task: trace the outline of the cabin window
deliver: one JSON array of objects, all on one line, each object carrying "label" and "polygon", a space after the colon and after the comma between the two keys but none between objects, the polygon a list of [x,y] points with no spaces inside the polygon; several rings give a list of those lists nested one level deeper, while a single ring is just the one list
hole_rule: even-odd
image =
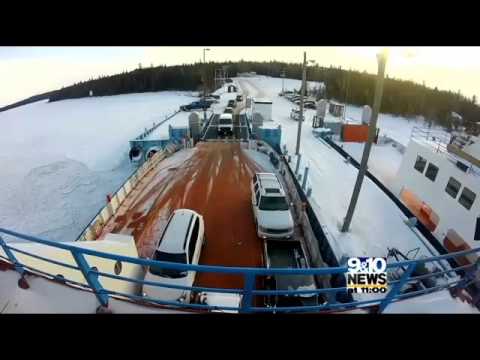
[{"label": "cabin window", "polygon": [[461,187],[461,183],[452,177],[450,177],[449,182],[448,182],[446,187],[445,190],[451,197],[455,199],[456,198]]},{"label": "cabin window", "polygon": [[465,186],[458,200],[468,211],[471,208],[476,197],[476,194],[472,191],[466,187]]},{"label": "cabin window", "polygon": [[431,163],[430,162],[424,175],[432,181],[435,181],[436,177],[438,173],[439,169],[438,167]]},{"label": "cabin window", "polygon": [[415,163],[414,168],[418,171],[423,174],[427,162],[426,159],[418,155]]}]

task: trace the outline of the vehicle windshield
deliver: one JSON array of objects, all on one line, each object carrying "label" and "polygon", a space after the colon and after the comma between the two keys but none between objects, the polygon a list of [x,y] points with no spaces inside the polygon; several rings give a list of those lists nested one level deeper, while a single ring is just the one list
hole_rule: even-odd
[{"label": "vehicle windshield", "polygon": [[[187,271],[181,270],[161,268],[157,266],[150,266],[150,273],[163,277],[170,278],[182,278],[187,276]],[[153,260],[178,263],[186,264],[186,253],[176,254],[162,252],[157,250],[154,255]]]},{"label": "vehicle windshield", "polygon": [[277,196],[273,197],[262,196],[261,201],[260,199],[259,209],[262,210],[269,210],[271,211],[280,210],[284,211],[289,209],[289,207],[285,198],[285,197],[281,196]]},{"label": "vehicle windshield", "polygon": [[224,119],[220,118],[219,121],[220,124],[224,125],[228,125],[232,124],[232,120],[230,119]]}]

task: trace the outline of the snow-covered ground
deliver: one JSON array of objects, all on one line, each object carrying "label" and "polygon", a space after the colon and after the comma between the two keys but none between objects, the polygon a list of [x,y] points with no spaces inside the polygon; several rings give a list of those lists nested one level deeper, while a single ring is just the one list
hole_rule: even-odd
[{"label": "snow-covered ground", "polygon": [[[370,154],[368,163],[369,171],[381,180],[388,188],[392,189],[393,182],[400,166],[403,154],[391,143],[386,144],[373,144]],[[420,118],[416,117],[408,118],[386,114],[379,114],[377,126],[380,129],[379,134],[380,137],[384,136],[392,139],[404,146],[407,146],[411,136],[413,127],[427,127],[427,123]],[[363,152],[364,143],[345,142],[337,141],[344,149],[348,153],[356,160],[360,163]],[[361,123],[362,107],[347,105],[346,107],[345,118],[348,123]],[[433,126],[432,129],[440,130],[440,127]]]},{"label": "snow-covered ground", "polygon": [[[400,167],[403,155],[397,148],[393,147],[391,143],[380,145],[372,144],[368,165],[368,170],[382,182],[388,188],[392,190],[395,178]],[[341,146],[347,153],[357,161],[360,162],[363,154],[364,147],[364,143],[345,142],[337,141],[337,144]]]},{"label": "snow-covered ground", "polygon": [[[419,239],[420,234],[411,230],[404,222],[405,218],[403,214],[393,202],[369,179],[365,179],[351,226],[350,231],[346,233],[341,233],[340,228],[348,206],[357,174],[357,169],[350,164],[346,163],[342,157],[326,143],[319,140],[312,134],[311,119],[315,111],[307,110],[307,121],[303,124],[301,146],[302,159],[301,164],[301,174],[306,164],[310,166],[309,182],[313,189],[311,203],[322,224],[332,240],[331,245],[339,261],[343,256],[386,256],[388,247],[395,247],[405,253],[412,249],[420,247],[419,256],[431,254]],[[293,104],[278,95],[282,86],[282,80],[278,78],[258,77],[256,78],[236,78],[245,91],[251,96],[270,97],[273,101],[272,115],[274,120],[282,126],[282,143],[286,145],[290,154],[294,153],[296,141],[298,123],[288,118]],[[298,88],[300,82],[296,80],[284,80],[289,84]]]},{"label": "snow-covered ground", "polygon": [[[136,137],[142,130],[163,119],[181,105],[197,99],[184,92],[158,92],[67,100],[50,103],[42,101],[23,106],[0,113],[0,142],[2,149],[0,156],[0,226],[22,232],[41,236],[55,240],[71,241],[75,239],[85,226],[105,203],[106,195],[115,191],[128,177],[135,168],[128,161],[129,141]],[[168,123],[175,124],[175,120],[184,121],[182,117],[175,117],[164,125],[168,135]]]},{"label": "snow-covered ground", "polygon": [[437,292],[393,303],[388,306],[385,310],[384,314],[404,313],[408,313],[412,314],[416,313],[429,314],[479,314],[478,310],[474,307],[464,302],[457,298],[457,299],[452,298],[448,290],[443,290]]},{"label": "snow-covered ground", "polygon": [[[387,136],[406,146],[409,142],[412,130],[415,127],[427,127],[427,123],[419,117],[411,117],[409,118],[387,114],[380,113],[377,120],[377,126],[380,130],[379,136]],[[362,115],[363,108],[358,106],[350,105],[346,105],[345,116],[345,120],[349,123],[355,123],[360,124]],[[431,129],[441,129],[435,126]]]}]

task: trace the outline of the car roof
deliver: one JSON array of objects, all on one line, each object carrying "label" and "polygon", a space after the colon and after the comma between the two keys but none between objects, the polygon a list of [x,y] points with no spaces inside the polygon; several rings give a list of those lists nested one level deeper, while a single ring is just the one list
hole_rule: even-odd
[{"label": "car roof", "polygon": [[274,173],[256,173],[260,183],[260,188],[263,196],[285,196],[283,188],[277,177]]},{"label": "car roof", "polygon": [[158,248],[159,251],[175,254],[186,252],[185,248],[186,244],[186,238],[189,232],[191,225],[197,214],[193,211],[188,209],[178,209],[173,214],[170,219],[164,232]]}]

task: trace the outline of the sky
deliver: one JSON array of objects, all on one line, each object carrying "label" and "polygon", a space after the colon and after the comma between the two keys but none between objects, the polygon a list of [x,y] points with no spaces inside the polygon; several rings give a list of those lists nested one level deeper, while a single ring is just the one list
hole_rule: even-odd
[{"label": "sky", "polygon": [[[240,60],[265,61],[273,60],[299,63],[303,61],[303,52],[307,51],[307,58],[322,66],[340,66],[344,68],[376,73],[377,67],[376,54],[386,47],[221,47],[208,45],[195,47],[0,47],[0,107],[46,91],[53,90],[101,75],[110,75],[135,69],[140,63],[145,66],[171,65],[203,61],[203,48],[210,48],[206,53],[206,61],[235,61]],[[413,81],[444,90],[458,91],[467,96],[480,98],[480,47],[387,47],[389,54],[386,70],[387,76]]]}]

